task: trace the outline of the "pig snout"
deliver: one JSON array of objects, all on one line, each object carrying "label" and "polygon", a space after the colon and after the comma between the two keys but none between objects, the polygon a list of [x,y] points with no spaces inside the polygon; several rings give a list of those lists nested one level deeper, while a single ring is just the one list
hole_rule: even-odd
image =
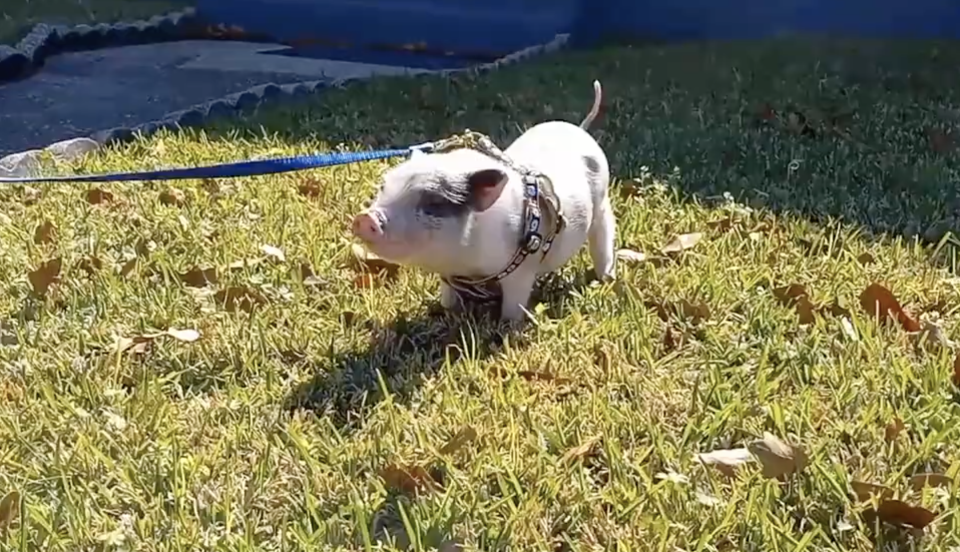
[{"label": "pig snout", "polygon": [[382,221],[383,217],[374,211],[366,210],[356,215],[353,220],[352,225],[352,232],[357,238],[366,243],[375,243],[381,239],[384,233],[384,229]]}]

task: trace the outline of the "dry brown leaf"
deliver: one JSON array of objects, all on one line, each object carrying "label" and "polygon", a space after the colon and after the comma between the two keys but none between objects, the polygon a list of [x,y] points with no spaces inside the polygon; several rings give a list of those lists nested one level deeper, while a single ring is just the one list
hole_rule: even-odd
[{"label": "dry brown leaf", "polygon": [[918,332],[922,329],[919,323],[905,312],[892,292],[880,284],[874,283],[865,289],[860,296],[860,303],[862,308],[869,315],[884,319],[888,317],[894,317],[907,332]]},{"label": "dry brown leaf", "polygon": [[216,268],[211,267],[205,268],[194,267],[179,276],[181,281],[186,285],[190,287],[199,288],[209,285],[214,285],[218,283],[218,276]]},{"label": "dry brown leaf", "polygon": [[354,243],[351,247],[352,254],[359,267],[376,272],[385,271],[389,274],[396,272],[399,268],[399,266],[384,259],[367,250],[361,245]]},{"label": "dry brown leaf", "polygon": [[561,463],[565,463],[583,458],[591,453],[599,441],[601,437],[598,435],[588,439],[579,445],[568,450],[561,459]]},{"label": "dry brown leaf", "polygon": [[298,185],[298,193],[303,196],[314,198],[319,196],[322,191],[320,184],[315,178],[307,178]]},{"label": "dry brown leaf", "polygon": [[97,256],[91,256],[81,260],[77,263],[76,268],[85,272],[91,275],[98,271],[102,268],[102,262]]},{"label": "dry brown leaf", "polygon": [[621,249],[616,252],[617,259],[630,263],[641,263],[645,261],[647,257],[644,253],[639,252],[628,249]]},{"label": "dry brown leaf", "polygon": [[40,245],[38,244],[50,243],[54,241],[56,236],[56,228],[51,221],[45,221],[36,227],[34,235],[34,243]]},{"label": "dry brown leaf", "polygon": [[465,426],[456,434],[439,450],[439,454],[444,455],[452,455],[472,441],[477,438],[477,434],[476,430],[469,426]]},{"label": "dry brown leaf", "polygon": [[214,299],[225,308],[229,312],[234,312],[238,310],[242,310],[249,313],[266,303],[266,298],[257,290],[244,286],[232,286],[217,292]]},{"label": "dry brown leaf", "polygon": [[897,439],[900,434],[905,428],[903,421],[899,418],[894,418],[885,428],[885,439],[887,442],[891,442]]},{"label": "dry brown leaf", "polygon": [[816,307],[812,302],[805,287],[799,284],[791,284],[773,290],[774,295],[780,303],[786,306],[794,306],[798,316],[800,324],[810,324],[815,322],[815,315]]},{"label": "dry brown leaf", "polygon": [[711,311],[709,307],[705,302],[701,301],[694,303],[684,299],[679,302],[680,313],[681,312],[683,316],[691,320],[694,324],[698,324],[703,321],[708,320],[711,316]]},{"label": "dry brown leaf", "polygon": [[936,473],[921,473],[910,477],[909,482],[912,488],[917,491],[921,491],[925,487],[951,487],[953,483],[953,479],[944,474]]},{"label": "dry brown leaf", "polygon": [[18,491],[14,490],[7,493],[0,501],[0,529],[4,529],[10,526],[18,517],[20,508],[20,495]]},{"label": "dry brown leaf", "polygon": [[691,233],[679,235],[661,249],[662,254],[673,254],[681,252],[691,248],[697,245],[703,237],[702,233],[697,232],[695,233]]},{"label": "dry brown leaf", "polygon": [[870,500],[875,496],[882,501],[892,498],[894,494],[894,490],[882,485],[859,481],[851,481],[851,486],[858,500],[865,502]]},{"label": "dry brown leaf", "polygon": [[952,134],[935,128],[931,128],[926,131],[929,145],[932,151],[941,154],[950,152],[954,147],[954,140]]},{"label": "dry brown leaf", "polygon": [[422,491],[430,491],[439,489],[441,487],[438,482],[434,480],[430,473],[424,467],[417,465],[407,466],[396,464],[390,464],[383,468],[379,474],[389,488],[401,491],[405,493],[412,494]]},{"label": "dry brown leaf", "polygon": [[952,381],[955,386],[960,387],[960,352],[956,355],[953,366],[953,370]]},{"label": "dry brown leaf", "polygon": [[628,181],[621,181],[619,188],[619,194],[622,199],[629,199],[637,197],[640,195],[640,188],[639,183],[635,180],[630,180]]},{"label": "dry brown leaf", "polygon": [[875,262],[874,256],[868,252],[866,252],[859,255],[857,259],[860,264],[865,265],[871,264]]},{"label": "dry brown leaf", "polygon": [[764,432],[763,438],[751,442],[747,445],[747,449],[756,456],[762,466],[762,472],[765,477],[774,478],[781,478],[794,473],[798,473],[803,470],[806,465],[806,456],[804,452],[799,446],[787,444],[769,432]]},{"label": "dry brown leaf", "polygon": [[86,191],[86,201],[92,205],[98,205],[106,203],[110,203],[114,201],[114,196],[111,192],[98,188],[94,188]]},{"label": "dry brown leaf", "polygon": [[35,293],[40,296],[44,296],[53,284],[59,281],[62,262],[60,258],[55,258],[46,261],[32,271],[28,273],[28,279]]},{"label": "dry brown leaf", "polygon": [[909,526],[918,529],[923,529],[933,521],[936,517],[935,513],[922,507],[916,507],[899,500],[888,500],[881,502],[876,512],[880,519],[885,522],[898,527]]},{"label": "dry brown leaf", "polygon": [[168,336],[182,342],[194,342],[200,339],[201,334],[198,330],[192,329],[184,329],[170,328],[164,333]]},{"label": "dry brown leaf", "polygon": [[138,258],[134,257],[126,262],[122,265],[119,271],[119,275],[124,278],[128,276],[137,266],[139,262]]},{"label": "dry brown leaf", "polygon": [[159,198],[160,203],[167,206],[182,206],[185,202],[185,193],[179,189],[171,187],[169,187],[160,193]]},{"label": "dry brown leaf", "polygon": [[727,477],[735,477],[737,468],[748,463],[754,462],[756,459],[747,448],[739,448],[735,449],[724,449],[716,450],[706,453],[697,454],[697,459],[705,465],[709,465],[714,467]]}]

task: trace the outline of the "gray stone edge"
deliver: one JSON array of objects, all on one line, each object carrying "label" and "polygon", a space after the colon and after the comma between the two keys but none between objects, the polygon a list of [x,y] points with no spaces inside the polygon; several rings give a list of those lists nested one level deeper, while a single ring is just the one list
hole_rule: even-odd
[{"label": "gray stone edge", "polygon": [[[376,76],[332,80],[314,80],[280,85],[271,83],[256,86],[243,91],[167,114],[160,119],[128,127],[118,127],[100,131],[88,137],[76,138],[55,143],[44,149],[60,160],[69,160],[90,152],[104,145],[132,140],[138,136],[147,137],[161,130],[172,130],[202,126],[210,121],[250,112],[260,107],[300,101],[332,88],[341,88],[351,82],[365,80]],[[412,69],[406,72],[407,77],[426,75],[452,76],[458,74],[483,74],[542,55],[556,52],[568,47],[569,34],[558,34],[550,42],[525,48],[492,62],[465,68],[441,70]],[[0,160],[0,176],[34,176],[40,165],[39,160],[43,150],[32,150],[9,155]]]},{"label": "gray stone edge", "polygon": [[40,68],[47,58],[64,52],[95,49],[99,48],[182,40],[191,36],[201,36],[200,20],[194,7],[153,17],[146,20],[108,24],[65,26],[40,23],[34,26],[31,31],[14,46],[0,45],[0,83],[23,78]]}]

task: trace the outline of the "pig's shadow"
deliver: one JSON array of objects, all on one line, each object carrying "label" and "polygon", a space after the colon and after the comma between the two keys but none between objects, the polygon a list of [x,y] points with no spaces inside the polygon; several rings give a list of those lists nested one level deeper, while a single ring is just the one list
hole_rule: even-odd
[{"label": "pig's shadow", "polygon": [[330,350],[326,357],[313,362],[315,377],[293,390],[286,402],[287,408],[293,410],[307,409],[329,418],[341,432],[350,432],[360,427],[369,411],[388,396],[395,402],[408,403],[424,380],[436,374],[446,365],[453,365],[465,356],[475,359],[487,358],[503,346],[504,341],[508,339],[511,347],[525,346],[530,330],[528,326],[518,327],[499,323],[488,310],[472,308],[461,314],[444,313],[434,306],[415,316],[401,315],[387,325],[368,323],[372,335],[368,346],[342,351]]}]

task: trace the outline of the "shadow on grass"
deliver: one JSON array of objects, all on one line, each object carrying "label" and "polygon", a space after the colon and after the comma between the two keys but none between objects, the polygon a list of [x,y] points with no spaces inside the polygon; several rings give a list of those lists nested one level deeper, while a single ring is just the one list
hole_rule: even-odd
[{"label": "shadow on grass", "polygon": [[460,314],[442,313],[437,305],[428,314],[398,317],[384,326],[370,322],[373,337],[368,345],[344,351],[330,351],[330,360],[316,367],[314,378],[301,385],[288,396],[285,407],[293,410],[308,409],[320,416],[327,416],[340,431],[349,433],[362,426],[369,412],[388,397],[393,401],[407,404],[425,379],[435,375],[446,366],[453,365],[465,357],[481,361],[494,353],[508,340],[513,347],[525,345],[526,329],[498,323],[488,309],[474,308]]},{"label": "shadow on grass", "polygon": [[592,102],[591,80],[600,79],[604,88],[604,113],[590,130],[607,152],[614,176],[626,181],[643,171],[664,176],[687,199],[709,200],[728,194],[742,202],[819,221],[834,219],[860,226],[869,234],[914,237],[936,243],[960,226],[960,103],[960,43],[946,41],[782,40],[759,42],[698,43],[637,47],[621,46],[549,56],[481,76],[390,78],[354,83],[298,106],[265,110],[244,121],[226,123],[212,130],[262,136],[264,131],[298,144],[307,140],[374,148],[405,146],[445,137],[468,128],[486,133],[505,146],[531,126],[548,118],[580,122]]}]

